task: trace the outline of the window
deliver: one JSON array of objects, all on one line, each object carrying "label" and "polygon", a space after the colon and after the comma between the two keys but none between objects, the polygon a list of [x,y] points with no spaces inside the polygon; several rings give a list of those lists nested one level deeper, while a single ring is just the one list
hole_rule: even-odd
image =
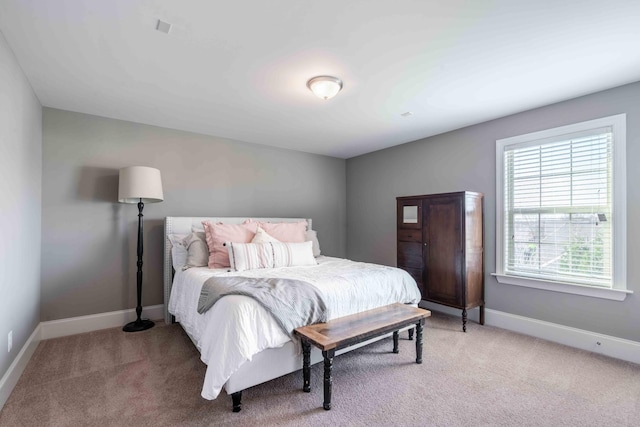
[{"label": "window", "polygon": [[623,300],[630,291],[626,291],[626,193],[625,150],[626,116],[623,114],[500,140],[496,144],[497,174],[497,198],[496,275],[498,282],[611,299]]}]

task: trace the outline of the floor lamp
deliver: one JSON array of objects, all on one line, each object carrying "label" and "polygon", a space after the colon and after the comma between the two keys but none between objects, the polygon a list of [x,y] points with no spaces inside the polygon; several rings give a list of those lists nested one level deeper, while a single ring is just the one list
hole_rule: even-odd
[{"label": "floor lamp", "polygon": [[119,174],[119,181],[118,202],[132,204],[137,202],[138,208],[137,268],[137,304],[136,308],[137,318],[135,321],[128,323],[123,327],[123,331],[130,332],[142,331],[150,328],[154,326],[154,322],[147,319],[141,319],[142,307],[141,297],[142,291],[143,221],[143,211],[144,203],[155,203],[163,201],[163,195],[160,172],[158,169],[141,166],[134,166],[120,169]]}]

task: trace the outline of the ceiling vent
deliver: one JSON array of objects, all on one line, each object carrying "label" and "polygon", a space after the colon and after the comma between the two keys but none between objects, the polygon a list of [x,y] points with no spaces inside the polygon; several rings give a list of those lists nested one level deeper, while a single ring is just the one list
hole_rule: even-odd
[{"label": "ceiling vent", "polygon": [[156,30],[161,32],[167,34],[170,32],[171,28],[171,24],[168,23],[161,20],[158,20]]}]

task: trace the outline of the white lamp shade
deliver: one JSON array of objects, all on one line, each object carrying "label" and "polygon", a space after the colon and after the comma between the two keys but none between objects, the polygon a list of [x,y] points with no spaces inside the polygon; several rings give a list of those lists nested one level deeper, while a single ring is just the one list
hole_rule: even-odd
[{"label": "white lamp shade", "polygon": [[154,203],[163,201],[163,194],[160,171],[154,168],[142,166],[133,166],[120,169],[119,174],[119,182],[118,201],[121,203],[137,203],[141,201],[144,203]]}]

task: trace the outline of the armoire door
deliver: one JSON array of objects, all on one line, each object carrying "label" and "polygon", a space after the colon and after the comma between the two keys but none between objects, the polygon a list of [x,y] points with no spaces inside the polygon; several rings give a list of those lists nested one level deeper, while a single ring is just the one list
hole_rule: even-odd
[{"label": "armoire door", "polygon": [[415,279],[421,293],[424,296],[423,281],[422,227],[422,198],[398,200],[397,211],[397,265],[409,273]]},{"label": "armoire door", "polygon": [[423,203],[423,223],[424,286],[425,294],[423,298],[444,304],[456,306],[463,306],[463,250],[464,246],[463,227],[463,197],[454,196],[452,197],[435,197],[426,199]]}]

